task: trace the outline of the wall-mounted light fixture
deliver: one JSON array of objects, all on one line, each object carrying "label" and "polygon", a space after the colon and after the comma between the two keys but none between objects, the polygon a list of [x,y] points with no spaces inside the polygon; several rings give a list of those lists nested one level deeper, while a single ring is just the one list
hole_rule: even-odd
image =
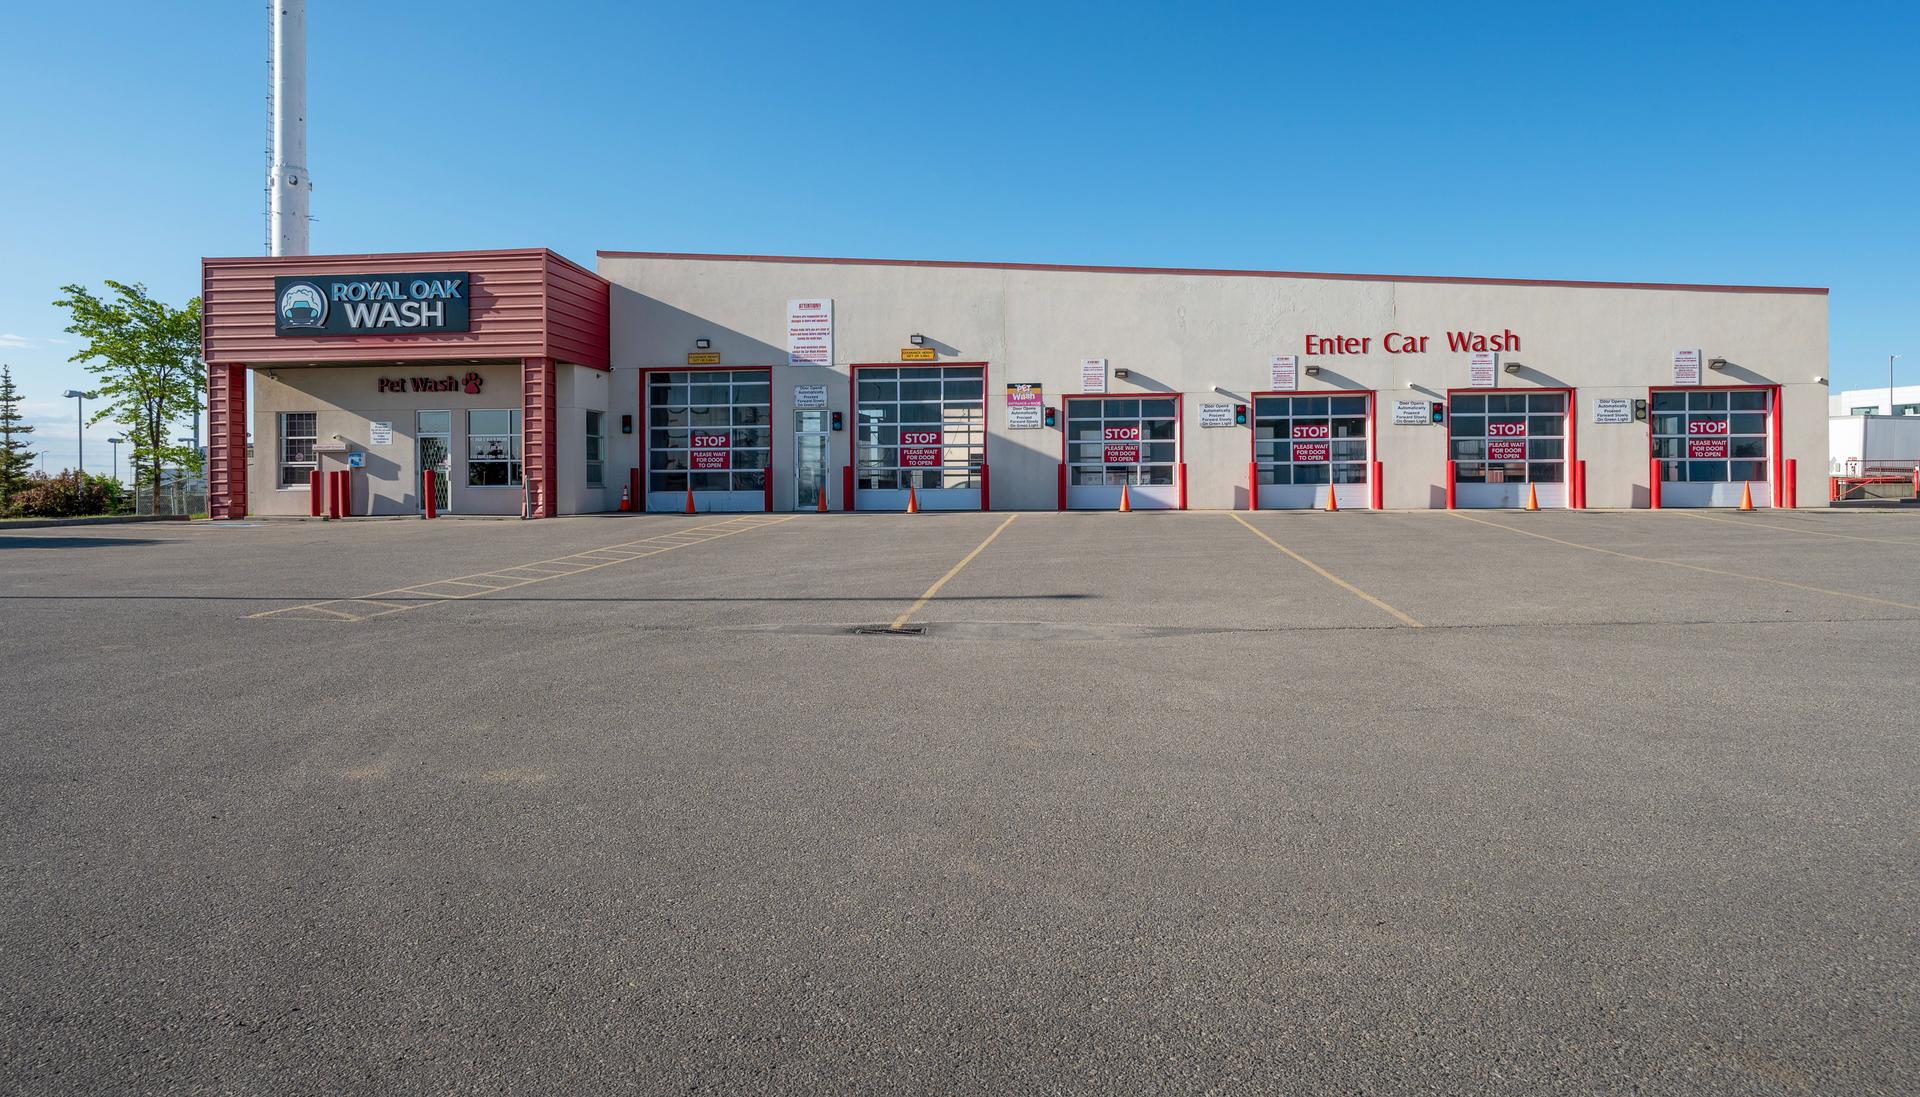
[{"label": "wall-mounted light fixture", "polygon": [[1315,377],[1319,376],[1321,372],[1321,367],[1316,364],[1310,364],[1305,367],[1305,372],[1308,376]]},{"label": "wall-mounted light fixture", "polygon": [[1130,371],[1125,368],[1117,368],[1112,371],[1112,375],[1116,379],[1126,380],[1130,375]]},{"label": "wall-mounted light fixture", "polygon": [[1511,374],[1518,374],[1521,370],[1522,364],[1516,361],[1509,361],[1503,365],[1504,372]]},{"label": "wall-mounted light fixture", "polygon": [[1719,371],[1724,371],[1729,364],[1727,359],[1720,357],[1709,359],[1708,366],[1710,370]]},{"label": "wall-mounted light fixture", "polygon": [[910,344],[916,346],[920,346],[924,345],[925,339],[924,335],[916,333],[909,336],[909,340]]},{"label": "wall-mounted light fixture", "polygon": [[695,348],[698,350],[708,350],[711,346],[711,340],[708,338],[697,338],[695,341]]}]

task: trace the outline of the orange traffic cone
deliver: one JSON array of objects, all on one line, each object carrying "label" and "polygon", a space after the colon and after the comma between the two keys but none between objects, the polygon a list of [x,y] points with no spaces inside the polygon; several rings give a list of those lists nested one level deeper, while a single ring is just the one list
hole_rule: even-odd
[{"label": "orange traffic cone", "polygon": [[915,514],[919,513],[916,491],[914,486],[910,485],[908,498],[905,513],[911,514]]},{"label": "orange traffic cone", "polygon": [[683,513],[691,515],[697,513],[693,490],[689,487],[687,491]]},{"label": "orange traffic cone", "polygon": [[1324,510],[1330,512],[1337,512],[1339,509],[1334,487],[1330,482],[1327,499]]},{"label": "orange traffic cone", "polygon": [[817,505],[816,509],[818,513],[828,513],[829,509],[828,502],[828,496],[825,484],[823,483],[820,488],[817,498]]},{"label": "orange traffic cone", "polygon": [[1123,483],[1122,492],[1118,507],[1118,512],[1123,513],[1128,513],[1131,511],[1129,491],[1128,485]]},{"label": "orange traffic cone", "polygon": [[1743,491],[1738,510],[1749,511],[1754,510],[1750,487],[1750,481],[1743,482]]},{"label": "orange traffic cone", "polygon": [[1527,501],[1524,509],[1531,511],[1537,511],[1540,509],[1537,497],[1537,492],[1534,484],[1530,482],[1528,485],[1528,492]]},{"label": "orange traffic cone", "polygon": [[630,486],[623,486],[622,497],[619,504],[619,511],[624,513],[631,510]]}]

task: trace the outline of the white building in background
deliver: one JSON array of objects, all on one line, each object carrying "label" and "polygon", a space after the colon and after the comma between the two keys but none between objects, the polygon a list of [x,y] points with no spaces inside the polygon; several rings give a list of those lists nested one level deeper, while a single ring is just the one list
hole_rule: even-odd
[{"label": "white building in background", "polygon": [[1829,416],[1870,415],[1920,415],[1920,385],[1905,385],[1892,388],[1891,410],[1889,406],[1889,389],[1885,386],[1848,390],[1832,394],[1829,398]]}]

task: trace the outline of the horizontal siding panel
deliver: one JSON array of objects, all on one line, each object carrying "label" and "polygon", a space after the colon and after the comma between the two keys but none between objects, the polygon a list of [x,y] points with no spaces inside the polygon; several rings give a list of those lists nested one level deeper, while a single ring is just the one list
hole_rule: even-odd
[{"label": "horizontal siding panel", "polygon": [[[608,360],[608,283],[544,248],[500,251],[418,253],[268,258],[210,258],[203,261],[203,353],[211,363],[367,362],[448,359],[550,357],[606,368]],[[275,335],[273,281],[278,274],[318,275],[433,272],[464,269],[470,276],[471,331],[463,333],[377,334],[313,337],[282,337]]]}]

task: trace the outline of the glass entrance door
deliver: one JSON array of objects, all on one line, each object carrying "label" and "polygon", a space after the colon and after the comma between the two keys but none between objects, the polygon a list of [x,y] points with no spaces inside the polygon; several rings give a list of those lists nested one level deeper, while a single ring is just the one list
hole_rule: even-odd
[{"label": "glass entrance door", "polygon": [[826,420],[828,412],[820,410],[796,410],[794,423],[795,439],[795,510],[817,511],[823,493],[827,491],[829,440]]},{"label": "glass entrance door", "polygon": [[[434,499],[436,511],[450,514],[451,462],[451,413],[446,411],[423,411],[416,414],[416,428],[418,468],[422,474],[427,470],[434,471]],[[417,493],[417,509],[424,510],[423,496]]]}]

